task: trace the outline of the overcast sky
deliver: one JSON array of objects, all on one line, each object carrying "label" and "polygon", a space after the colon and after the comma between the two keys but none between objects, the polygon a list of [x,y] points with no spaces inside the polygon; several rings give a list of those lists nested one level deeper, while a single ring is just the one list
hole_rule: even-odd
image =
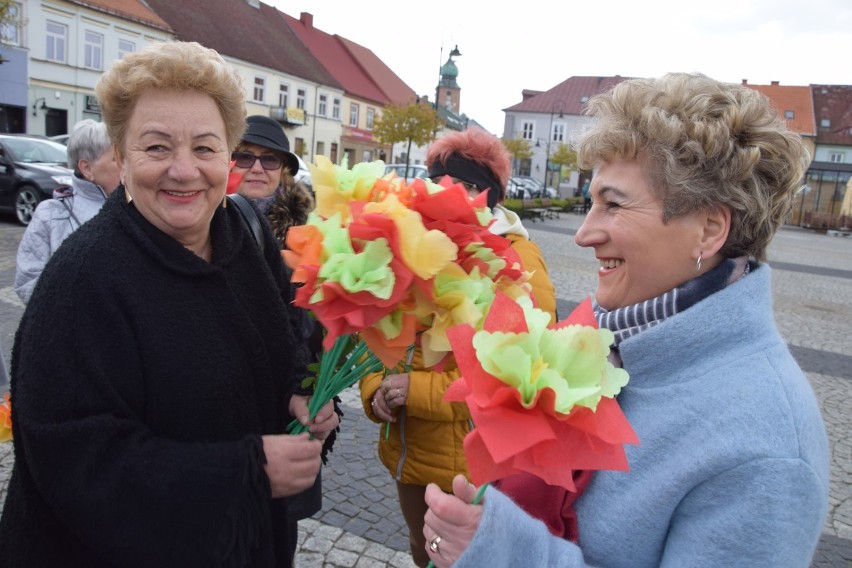
[{"label": "overcast sky", "polygon": [[457,59],[462,111],[499,136],[503,134],[504,109],[521,101],[522,89],[547,90],[573,75],[653,77],[670,71],[701,72],[723,81],[767,84],[775,79],[785,85],[852,84],[852,68],[848,63],[852,45],[852,0],[714,0],[700,3],[689,0],[593,0],[585,2],[555,2],[551,0],[522,0],[510,3],[496,3],[468,0],[441,3],[380,0],[362,3],[340,0],[263,0],[297,19],[302,11],[313,13],[316,28],[331,34],[337,34],[369,48],[417,93],[433,99],[441,66],[456,43],[462,56]]}]

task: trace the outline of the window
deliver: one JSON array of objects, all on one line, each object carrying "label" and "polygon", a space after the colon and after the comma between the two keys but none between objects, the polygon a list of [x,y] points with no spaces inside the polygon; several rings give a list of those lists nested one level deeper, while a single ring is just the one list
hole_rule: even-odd
[{"label": "window", "polygon": [[317,115],[325,117],[327,114],[327,95],[321,93],[318,98],[318,104]]},{"label": "window", "polygon": [[123,39],[118,39],[118,56],[120,60],[124,55],[135,52],[136,48],[135,43],[131,41]]},{"label": "window", "polygon": [[359,105],[354,103],[350,103],[350,111],[349,126],[353,127],[357,127],[358,125]]},{"label": "window", "polygon": [[555,123],[552,128],[551,141],[556,143],[561,144],[565,142],[565,135],[566,125],[563,123]]},{"label": "window", "polygon": [[823,128],[830,128],[831,123],[830,119],[826,118],[822,118],[820,122],[820,127]]},{"label": "window", "polygon": [[529,141],[534,138],[534,123],[524,121],[521,126],[521,139]]},{"label": "window", "polygon": [[103,35],[99,33],[88,30],[86,30],[84,36],[84,67],[90,69],[101,70],[103,67]]},{"label": "window", "polygon": [[586,95],[582,96],[581,95],[580,102],[583,104],[589,101],[589,96],[584,96]]},{"label": "window", "polygon": [[341,117],[341,99],[334,97],[332,105],[332,118],[339,120]]},{"label": "window", "polygon": [[66,63],[66,50],[68,29],[66,25],[61,24],[47,20],[46,25],[46,60],[62,63]]},{"label": "window", "polygon": [[844,161],[844,154],[840,152],[830,152],[829,155],[829,161],[833,163],[843,163]]},{"label": "window", "polygon": [[325,152],[324,147],[325,149],[325,143],[321,141],[317,141],[316,144],[316,155],[324,155]]},{"label": "window", "polygon": [[372,130],[375,116],[375,109],[369,107],[367,108],[366,123],[366,129]]},{"label": "window", "polygon": [[785,119],[791,119],[795,118],[795,114],[794,111],[790,110],[786,110],[784,113]]},{"label": "window", "polygon": [[288,106],[289,88],[287,84],[282,83],[279,85],[278,102],[278,107],[282,108],[286,108]]},{"label": "window", "polygon": [[261,77],[255,76],[254,81],[253,95],[252,100],[258,103],[264,103],[265,99],[265,78]]},{"label": "window", "polygon": [[8,45],[19,46],[21,39],[20,21],[22,9],[20,3],[16,2],[11,2],[8,7],[4,23],[0,28],[0,41]]},{"label": "window", "polygon": [[304,110],[306,107],[306,91],[303,87],[297,90],[297,95],[296,104],[297,108]]}]

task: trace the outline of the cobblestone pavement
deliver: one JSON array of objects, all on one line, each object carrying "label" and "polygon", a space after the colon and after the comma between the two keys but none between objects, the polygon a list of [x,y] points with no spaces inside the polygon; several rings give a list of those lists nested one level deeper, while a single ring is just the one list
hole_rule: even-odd
[{"label": "cobblestone pavement", "polygon": [[[773,291],[777,323],[790,348],[809,378],[820,401],[831,444],[830,509],[812,568],[852,568],[852,411],[852,347],[848,338],[852,336],[852,238],[832,237],[786,226],[778,233],[769,249],[769,262],[773,267]],[[355,388],[343,393],[342,431],[323,473],[324,506],[313,518],[300,522],[297,567],[413,568],[408,551],[407,530],[398,509],[394,484],[374,453],[380,429],[365,417]],[[541,246],[557,291],[559,312],[562,317],[594,290],[597,264],[591,252],[573,245],[573,234],[584,217],[565,213],[558,219],[526,224],[534,240]],[[0,346],[8,359],[14,333],[23,308],[13,290],[15,252],[23,230],[10,219],[0,218]],[[0,444],[0,506],[14,459],[10,444]]]}]

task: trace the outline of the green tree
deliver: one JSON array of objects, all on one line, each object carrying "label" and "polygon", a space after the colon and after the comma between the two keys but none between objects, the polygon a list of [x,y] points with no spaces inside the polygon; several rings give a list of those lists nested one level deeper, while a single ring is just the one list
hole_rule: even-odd
[{"label": "green tree", "polygon": [[517,170],[518,162],[532,157],[532,149],[528,140],[520,139],[511,139],[503,138],[502,142],[513,158],[512,170],[514,174]]},{"label": "green tree", "polygon": [[559,165],[562,170],[573,171],[579,171],[576,152],[567,144],[560,144],[552,153],[549,159],[550,163]]},{"label": "green tree", "polygon": [[408,149],[406,155],[406,166],[410,165],[410,152],[412,144],[419,146],[425,146],[434,139],[434,133],[442,127],[440,120],[432,106],[417,102],[406,106],[396,105],[389,106],[384,108],[380,117],[373,124],[373,135],[383,144],[392,146],[397,143],[408,141]]}]

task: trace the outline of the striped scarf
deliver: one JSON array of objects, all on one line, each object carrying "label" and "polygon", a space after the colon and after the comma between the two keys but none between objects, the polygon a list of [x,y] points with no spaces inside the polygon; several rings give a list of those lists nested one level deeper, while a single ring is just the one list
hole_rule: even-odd
[{"label": "striped scarf", "polygon": [[604,309],[593,298],[593,307],[598,324],[602,328],[610,329],[615,337],[615,348],[625,339],[631,337],[656,325],[675,314],[683,311],[749,273],[752,266],[745,257],[726,259],[712,270],[654,298],[629,306],[608,310]]}]

